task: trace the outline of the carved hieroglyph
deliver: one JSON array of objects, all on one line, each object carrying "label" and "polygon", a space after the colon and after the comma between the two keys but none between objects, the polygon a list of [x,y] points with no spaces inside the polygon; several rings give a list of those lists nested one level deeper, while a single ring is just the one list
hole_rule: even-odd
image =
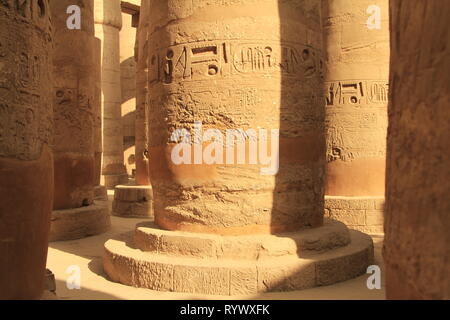
[{"label": "carved hieroglyph", "polygon": [[122,26],[120,0],[94,0],[94,6],[95,28],[95,35],[102,41],[101,52],[102,66],[101,64],[102,86],[102,107],[103,149],[102,172],[104,183],[107,188],[113,188],[116,184],[126,183],[128,178],[124,164],[123,147],[123,131],[121,117],[121,85],[120,62],[120,55],[119,32]]},{"label": "carved hieroglyph", "polygon": [[387,118],[389,55],[389,23],[388,0],[363,0],[359,1],[337,0],[323,0],[323,26],[326,55],[325,62],[325,71],[324,102],[326,106],[327,161],[326,196],[325,201],[326,215],[339,220],[351,227],[366,232],[382,234],[384,193],[385,159]]},{"label": "carved hieroglyph", "polygon": [[52,57],[51,42],[51,27],[48,0],[33,1],[27,0],[1,0],[0,5],[0,299],[37,299],[42,294],[48,243],[49,225],[53,194],[53,160],[49,146],[51,142],[53,119],[51,95],[52,87],[51,62]]},{"label": "carved hieroglyph", "polygon": [[[324,113],[321,70],[322,62],[322,40],[320,14],[320,1],[294,1],[288,4],[273,0],[257,1],[252,0],[180,1],[150,1],[149,57],[149,149],[150,176],[154,189],[155,219],[159,226],[168,229],[231,234],[294,230],[306,226],[321,226],[323,217]],[[191,130],[195,121],[201,121],[205,130],[211,128],[220,130],[225,136],[225,129],[280,129],[280,170],[276,176],[262,176],[258,165],[175,165],[171,159],[170,151],[174,145],[168,141],[175,128]]]},{"label": "carved hieroglyph", "polygon": [[94,104],[97,103],[95,85],[95,56],[93,10],[93,0],[83,0],[81,7],[81,30],[72,30],[67,28],[66,23],[67,18],[66,9],[72,2],[68,0],[51,2],[55,46],[53,63],[54,73],[54,117],[55,127],[54,142],[55,164],[55,197],[54,206],[55,210],[74,208],[93,204],[94,170],[94,127],[96,109]]},{"label": "carved hieroglyph", "polygon": [[136,174],[135,178],[137,185],[149,185],[148,160],[148,114],[149,110],[148,101],[148,33],[149,17],[148,19],[150,2],[148,1],[142,1],[140,11],[139,25],[137,30],[136,45],[135,49],[136,51],[137,69],[136,82],[136,110],[135,133]]},{"label": "carved hieroglyph", "polygon": [[[320,1],[236,0],[201,0],[193,1],[161,0],[150,2],[148,51],[149,109],[148,115],[150,180],[153,188],[155,222],[141,224],[136,227],[133,238],[126,234],[123,239],[106,241],[103,259],[104,270],[110,279],[125,284],[154,290],[225,295],[257,294],[262,292],[298,290],[320,285],[327,285],[363,274],[374,257],[371,237],[356,231],[349,231],[343,223],[323,219],[325,148],[325,111],[322,72],[322,37],[320,11]],[[263,163],[231,164],[178,164],[171,154],[179,145],[168,140],[176,129],[197,128],[200,120],[204,129],[214,129],[222,135],[228,129],[280,130],[280,167],[277,175],[262,175]],[[206,151],[210,145],[191,138],[184,152],[195,151],[202,146]],[[257,142],[269,148],[264,138],[244,135],[248,147]],[[128,196],[124,193],[115,193],[122,199],[137,199],[131,191]],[[219,155],[222,150],[220,145],[215,150]],[[270,138],[270,148],[276,138]],[[246,158],[255,156],[247,152]]]},{"label": "carved hieroglyph", "polygon": [[52,18],[54,29],[54,55],[53,59],[54,85],[54,112],[55,132],[54,136],[55,168],[55,184],[54,207],[50,235],[50,241],[66,240],[76,239],[104,232],[109,228],[110,222],[107,206],[94,204],[94,186],[99,183],[95,180],[95,156],[98,152],[98,105],[99,101],[98,96],[99,91],[98,82],[98,44],[94,35],[93,0],[82,0],[78,2],[81,9],[81,30],[74,30],[66,27],[66,9],[73,2],[69,0],[51,1]]},{"label": "carved hieroglyph", "polygon": [[[388,0],[363,0],[359,1],[329,0],[323,3],[324,38],[326,51],[325,68],[325,98],[327,121],[327,181],[326,194],[338,196],[384,196],[384,176],[387,122],[388,81],[389,63],[389,25]],[[367,23],[370,19],[370,14],[366,11],[371,7],[379,7],[380,17],[380,29],[373,29]]]},{"label": "carved hieroglyph", "polygon": [[388,299],[450,299],[450,141],[449,137],[450,127],[449,117],[450,95],[450,55],[448,19],[450,15],[450,1],[408,1],[390,0],[392,40],[391,83],[387,161],[386,205],[385,239],[384,254],[386,269],[386,293]]}]

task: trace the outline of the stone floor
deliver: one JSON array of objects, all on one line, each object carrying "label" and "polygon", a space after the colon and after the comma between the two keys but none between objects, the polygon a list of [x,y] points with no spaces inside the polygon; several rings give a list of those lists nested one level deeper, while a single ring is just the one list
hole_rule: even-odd
[{"label": "stone floor", "polygon": [[[143,219],[120,218],[112,216],[112,229],[105,234],[72,241],[50,243],[47,266],[55,274],[58,300],[112,300],[121,299],[144,300],[208,299],[220,300],[225,299],[266,299],[309,300],[313,299],[364,300],[379,300],[385,298],[384,283],[381,290],[369,290],[365,284],[369,275],[364,275],[352,280],[330,286],[321,287],[298,291],[279,293],[266,293],[255,296],[214,296],[167,292],[161,292],[131,287],[109,281],[103,272],[102,261],[103,245],[105,241],[122,233],[132,231],[137,223],[144,221]],[[71,266],[78,266],[81,271],[81,290],[69,290],[66,285],[66,281],[71,274],[65,272]],[[383,270],[381,254],[382,238],[374,236],[375,250],[375,262]],[[111,204],[112,194],[109,190],[110,206]]]}]

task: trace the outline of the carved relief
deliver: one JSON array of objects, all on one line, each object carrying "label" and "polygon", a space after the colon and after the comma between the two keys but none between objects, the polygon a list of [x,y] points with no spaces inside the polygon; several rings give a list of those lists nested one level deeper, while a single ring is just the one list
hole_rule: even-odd
[{"label": "carved relief", "polygon": [[388,100],[388,84],[384,81],[369,81],[351,80],[349,81],[328,82],[325,86],[326,90],[325,94],[326,96],[326,105],[330,106],[357,105],[375,103],[386,104]]},{"label": "carved relief", "polygon": [[[46,13],[47,1],[13,1],[1,0],[0,5],[0,12],[7,10],[7,14],[0,16],[0,74],[0,157],[10,157],[25,160],[35,160],[41,155],[42,145],[51,143],[52,113],[50,98],[51,77],[49,63],[50,48],[49,43],[51,39],[49,18]],[[27,19],[29,23],[23,23],[22,19]],[[34,14],[38,8],[40,8],[39,14]]]},{"label": "carved relief", "polygon": [[93,154],[93,130],[94,120],[91,102],[93,98],[87,95],[82,93],[76,88],[55,88],[54,107],[54,116],[55,128],[54,139],[55,151],[60,152],[77,152],[87,154]]},{"label": "carved relief", "polygon": [[209,80],[218,77],[224,77],[236,75],[268,74],[298,77],[299,79],[312,77],[320,72],[321,60],[318,53],[311,48],[302,45],[294,46],[266,43],[243,43],[239,41],[217,41],[213,42],[197,42],[173,46],[150,53],[150,84],[159,82],[170,84],[175,81],[184,81]]},{"label": "carved relief", "polygon": [[46,19],[48,20],[49,16],[47,11],[48,5],[48,0],[0,0],[0,7],[5,9],[10,10],[19,17],[23,19],[36,21]]}]

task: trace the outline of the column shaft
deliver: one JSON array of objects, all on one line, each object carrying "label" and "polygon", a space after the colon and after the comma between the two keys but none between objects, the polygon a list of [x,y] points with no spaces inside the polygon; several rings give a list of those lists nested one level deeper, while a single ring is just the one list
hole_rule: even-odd
[{"label": "column shaft", "polygon": [[389,23],[388,0],[363,0],[359,1],[337,0],[324,0],[323,5],[323,26],[326,55],[325,66],[325,101],[326,105],[327,157],[326,200],[325,204],[327,216],[337,219],[356,229],[376,233],[382,232],[382,208],[384,200],[385,153],[386,145],[388,89],[389,55]]},{"label": "column shaft", "polygon": [[101,54],[102,58],[101,75],[102,73],[102,119],[103,149],[102,172],[105,186],[110,189],[119,184],[126,183],[128,178],[124,164],[123,147],[123,132],[121,116],[121,85],[120,62],[120,38],[119,33],[122,26],[120,0],[95,0],[95,34],[102,42]]},{"label": "column shaft", "polygon": [[37,1],[23,1],[20,6],[14,1],[0,1],[0,228],[0,299],[39,299],[43,292],[50,220],[53,198],[53,163],[52,152],[49,147],[51,143],[53,118],[51,98],[52,85],[51,62],[52,58],[50,13],[47,0]]},{"label": "column shaft", "polygon": [[450,132],[449,112],[450,98],[450,56],[448,18],[450,14],[450,2],[435,0],[420,2],[391,0],[390,6],[392,38],[391,42],[392,54],[390,80],[391,84],[387,162],[385,241],[384,254],[386,269],[386,290],[388,299],[450,299],[450,141],[448,133]]},{"label": "column shaft", "polygon": [[[322,103],[320,66],[322,42],[320,14],[320,1],[311,1],[303,6],[271,0],[209,1],[184,2],[170,1],[151,1],[149,39],[149,131],[150,171],[154,195],[155,219],[160,227],[175,230],[230,234],[274,232],[321,226],[323,217],[324,121],[324,107]],[[190,153],[181,164],[175,163],[173,156],[174,148],[180,147],[171,137],[184,129],[189,132]],[[202,135],[207,129],[213,129],[216,137],[207,142]],[[264,163],[264,147],[274,156],[271,163]],[[231,142],[225,136],[233,138],[231,130],[237,135],[234,152]],[[279,170],[276,155],[278,148],[270,149],[279,142]],[[200,137],[195,137],[199,122],[201,122]],[[220,144],[211,152],[212,140]],[[279,141],[271,136],[278,130]],[[209,165],[207,157],[216,159]],[[266,138],[259,130],[265,130]]]}]

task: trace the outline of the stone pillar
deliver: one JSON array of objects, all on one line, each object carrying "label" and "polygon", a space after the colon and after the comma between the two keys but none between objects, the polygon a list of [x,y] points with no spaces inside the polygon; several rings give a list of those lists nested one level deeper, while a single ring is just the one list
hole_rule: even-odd
[{"label": "stone pillar", "polygon": [[149,6],[149,1],[143,1],[140,10],[140,16],[139,23],[136,35],[135,56],[136,62],[136,97],[135,128],[135,155],[136,165],[135,184],[130,183],[124,186],[115,186],[114,199],[112,206],[112,214],[117,216],[126,217],[153,217],[152,190],[149,183],[148,170],[148,160],[146,156],[147,144],[147,119],[146,119],[148,87],[147,72],[147,62],[148,58],[147,38]]},{"label": "stone pillar", "polygon": [[136,160],[136,173],[135,180],[138,185],[150,185],[148,166],[148,113],[149,109],[148,102],[148,41],[149,9],[149,1],[144,1],[141,6],[139,24],[137,31],[135,52],[136,51],[137,70],[136,81],[136,109],[135,132],[136,146],[135,150]]},{"label": "stone pillar", "polygon": [[120,184],[127,183],[128,177],[124,164],[123,149],[123,132],[121,116],[121,94],[120,53],[119,32],[122,26],[120,0],[95,0],[95,34],[102,42],[102,63],[101,67],[102,81],[102,119],[103,149],[102,174],[105,185],[109,190]]},{"label": "stone pillar", "polygon": [[[262,1],[261,7],[253,0],[233,1],[198,1],[193,4],[176,5],[176,1],[170,1],[167,9],[162,1],[151,2],[150,15],[149,62],[149,134],[150,176],[154,193],[155,222],[164,229],[232,235],[293,231],[305,227],[320,227],[323,222],[324,121],[319,88],[322,83],[319,70],[322,43],[319,1],[310,1],[303,7],[285,5],[294,12],[279,12],[278,0]],[[263,164],[261,155],[254,162],[248,154],[243,162],[233,153],[228,159],[226,147],[232,143],[225,138],[230,130],[242,130],[236,139],[229,134],[233,141],[242,140],[246,149],[270,150],[278,142],[270,136],[280,130],[280,171],[275,154],[271,163]],[[170,136],[178,130],[186,129],[190,134],[189,143],[196,142],[190,149],[192,164],[177,165],[172,158],[172,148],[176,147]],[[206,164],[205,150],[210,142],[198,142],[207,129],[217,130],[224,139],[221,158],[213,165]],[[201,15],[214,16],[224,24],[217,25],[209,19],[201,21]],[[259,129],[266,129],[267,139],[262,138]],[[196,128],[200,133],[200,137],[194,137]],[[168,22],[175,18],[174,27]],[[185,16],[196,21],[184,20]],[[201,130],[195,122],[201,122]],[[288,45],[291,40],[297,45]],[[228,15],[222,16],[222,9]]]},{"label": "stone pillar", "polygon": [[125,217],[153,217],[152,189],[149,182],[148,173],[148,159],[146,158],[147,142],[147,121],[146,117],[148,88],[147,73],[147,62],[148,58],[147,45],[147,37],[149,6],[150,1],[143,1],[140,11],[140,15],[138,29],[136,35],[135,53],[136,65],[136,109],[134,121],[135,151],[136,168],[135,183],[129,183],[125,185],[116,186],[114,190],[114,200],[112,206],[112,214],[116,216]]},{"label": "stone pillar", "polygon": [[50,13],[47,0],[35,1],[24,1],[18,6],[14,0],[0,1],[0,222],[0,299],[39,299],[43,293],[50,221],[53,198],[53,159],[50,147],[52,134],[52,110],[51,95],[52,87],[51,62],[52,56],[51,43],[52,39],[51,30]]},{"label": "stone pillar", "polygon": [[132,15],[122,12],[122,28],[120,31],[120,57],[121,79],[121,110],[123,130],[124,157],[126,169],[129,176],[134,178],[136,169],[135,152],[135,125],[136,103],[136,79],[137,69],[135,57],[136,28],[132,26]]},{"label": "stone pillar", "polygon": [[69,0],[59,0],[51,2],[52,19],[54,30],[54,52],[53,65],[54,87],[54,152],[55,178],[54,211],[52,215],[52,224],[50,236],[50,241],[75,239],[104,232],[109,228],[110,221],[107,207],[94,204],[94,141],[95,103],[99,101],[95,97],[96,92],[95,83],[96,79],[93,4],[93,0],[82,0],[81,11],[81,30],[70,30],[66,24],[67,17],[66,10],[73,3]]},{"label": "stone pillar", "polygon": [[389,111],[389,130],[388,137],[384,256],[386,267],[386,293],[388,299],[450,299],[450,161],[449,116],[450,94],[450,56],[448,18],[450,14],[450,2],[435,0],[422,2],[391,0],[390,9],[392,37],[391,42],[392,55],[390,80],[391,88]]},{"label": "stone pillar", "polygon": [[94,40],[95,55],[94,64],[95,70],[93,74],[95,78],[95,91],[93,107],[94,125],[94,199],[99,200],[107,200],[107,191],[105,186],[101,184],[102,158],[103,151],[102,140],[102,120],[101,85],[101,51],[102,41],[96,37]]},{"label": "stone pillar", "polygon": [[[363,273],[373,255],[371,238],[358,232],[349,232],[342,223],[323,219],[325,149],[324,112],[320,66],[322,42],[320,1],[292,2],[269,0],[195,1],[161,0],[150,2],[148,58],[149,104],[151,110],[148,114],[150,178],[154,193],[155,224],[139,225],[135,231],[133,248],[124,241],[110,240],[105,245],[104,268],[111,279],[130,285],[158,290],[229,295],[301,289],[341,281]],[[204,131],[210,128],[216,144],[208,143],[201,132],[200,121]],[[232,151],[231,133],[236,134],[242,153]],[[272,162],[264,160],[265,151],[270,153]],[[205,150],[203,160],[200,148]],[[215,156],[215,163],[208,162]]]},{"label": "stone pillar", "polygon": [[[326,54],[325,65],[325,98],[326,104],[327,162],[326,195],[325,206],[326,216],[342,221],[352,228],[371,233],[382,233],[384,193],[386,136],[387,130],[388,77],[389,69],[389,25],[388,0],[363,0],[359,1],[337,0],[323,0],[323,25]],[[376,25],[374,30],[368,22]],[[376,24],[379,17],[379,29]]]}]

